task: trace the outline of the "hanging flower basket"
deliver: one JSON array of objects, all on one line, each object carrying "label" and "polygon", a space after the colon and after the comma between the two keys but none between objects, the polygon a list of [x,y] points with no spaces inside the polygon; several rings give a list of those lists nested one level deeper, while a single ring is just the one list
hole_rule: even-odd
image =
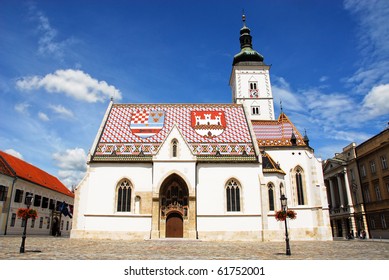
[{"label": "hanging flower basket", "polygon": [[295,219],[296,219],[297,215],[297,213],[296,212],[292,210],[282,211],[280,210],[275,213],[275,219],[278,221],[285,221],[286,218]]},{"label": "hanging flower basket", "polygon": [[23,208],[19,208],[17,211],[17,215],[19,218],[26,219],[33,218],[31,219],[35,219],[39,216],[38,215],[37,211],[33,209]]}]

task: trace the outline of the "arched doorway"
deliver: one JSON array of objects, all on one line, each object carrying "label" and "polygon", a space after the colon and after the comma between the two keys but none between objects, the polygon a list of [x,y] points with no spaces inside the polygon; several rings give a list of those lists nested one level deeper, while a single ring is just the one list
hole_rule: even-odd
[{"label": "arched doorway", "polygon": [[182,238],[183,236],[183,218],[181,214],[179,213],[174,212],[169,214],[166,218],[166,237],[169,238]]},{"label": "arched doorway", "polygon": [[161,187],[159,200],[160,216],[160,225],[161,237],[166,237],[183,238],[185,235],[185,231],[188,232],[189,195],[188,188],[184,180],[176,174],[173,174],[166,178]]}]

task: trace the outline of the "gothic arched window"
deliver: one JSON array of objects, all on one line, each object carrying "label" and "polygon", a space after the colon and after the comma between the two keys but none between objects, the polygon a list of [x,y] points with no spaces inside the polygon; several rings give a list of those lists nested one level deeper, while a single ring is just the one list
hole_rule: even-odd
[{"label": "gothic arched window", "polygon": [[239,183],[234,179],[231,179],[227,182],[226,187],[226,201],[227,207],[226,207],[228,212],[237,211],[237,212],[241,211],[240,194],[240,190],[241,188]]},{"label": "gothic arched window", "polygon": [[298,201],[296,201],[298,205],[302,205],[306,204],[305,184],[304,181],[304,173],[301,167],[296,167],[295,170],[294,174],[295,178],[295,192],[297,200]]},{"label": "gothic arched window", "polygon": [[177,154],[178,142],[175,138],[174,141],[173,139],[171,143],[172,147],[172,157],[177,157]]},{"label": "gothic arched window", "polygon": [[118,184],[117,189],[117,212],[130,212],[131,210],[131,202],[132,186],[129,180],[125,179]]},{"label": "gothic arched window", "polygon": [[274,185],[271,183],[269,183],[268,186],[268,191],[269,207],[269,211],[273,211],[275,210],[274,197]]}]

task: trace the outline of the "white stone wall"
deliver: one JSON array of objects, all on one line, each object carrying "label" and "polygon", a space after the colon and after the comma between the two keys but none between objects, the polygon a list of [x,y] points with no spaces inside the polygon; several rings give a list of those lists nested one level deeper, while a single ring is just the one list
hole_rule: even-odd
[{"label": "white stone wall", "polygon": [[[261,202],[259,185],[259,174],[260,168],[258,163],[238,163],[199,163],[197,168],[198,172],[197,189],[197,228],[200,238],[207,239],[256,239],[260,238],[261,224]],[[241,211],[237,212],[227,212],[226,203],[226,194],[225,187],[229,179],[234,179],[239,182],[241,189]]]}]

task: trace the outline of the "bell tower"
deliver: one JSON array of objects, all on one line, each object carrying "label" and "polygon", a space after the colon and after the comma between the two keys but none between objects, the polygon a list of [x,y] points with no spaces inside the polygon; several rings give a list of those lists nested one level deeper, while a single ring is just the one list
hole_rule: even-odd
[{"label": "bell tower", "polygon": [[272,91],[271,88],[269,72],[270,66],[265,64],[263,56],[253,49],[252,44],[252,37],[250,34],[250,30],[246,25],[246,20],[245,15],[242,15],[243,26],[240,31],[240,45],[241,49],[239,53],[234,56],[233,65],[230,81],[230,86],[232,90],[232,99],[234,103],[243,104],[250,119],[253,120],[275,120]]}]

